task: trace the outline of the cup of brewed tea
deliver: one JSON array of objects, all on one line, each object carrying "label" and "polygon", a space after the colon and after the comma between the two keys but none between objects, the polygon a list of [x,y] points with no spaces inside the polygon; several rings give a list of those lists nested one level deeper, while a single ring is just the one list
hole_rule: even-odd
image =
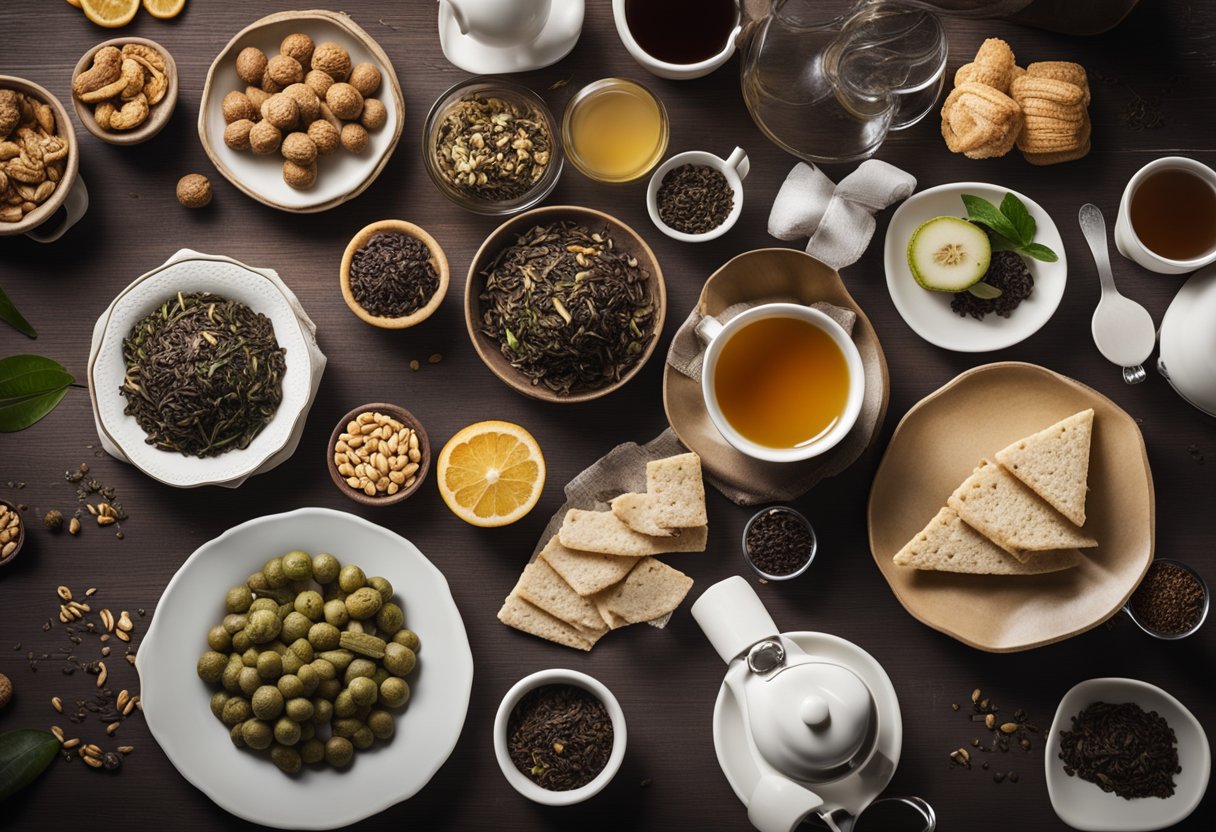
[{"label": "cup of brewed tea", "polygon": [[712,421],[725,440],[744,454],[757,459],[778,462],[794,462],[817,456],[837,445],[851,430],[860,412],[864,391],[864,370],[860,354],[849,334],[829,316],[811,307],[793,303],[768,303],[746,310],[724,324],[707,316],[696,327],[697,336],[706,344],[701,381],[704,400]]},{"label": "cup of brewed tea", "polygon": [[1114,233],[1115,246],[1122,255],[1151,271],[1163,274],[1181,274],[1191,272],[1216,261],[1216,171],[1200,162],[1184,157],[1163,157],[1145,165],[1130,180],[1122,196]]}]

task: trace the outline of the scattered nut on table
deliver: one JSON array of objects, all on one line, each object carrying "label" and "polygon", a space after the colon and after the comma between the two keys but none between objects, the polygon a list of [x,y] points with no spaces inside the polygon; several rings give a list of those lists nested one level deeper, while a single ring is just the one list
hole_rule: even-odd
[{"label": "scattered nut on table", "polygon": [[180,204],[188,208],[203,208],[212,201],[212,188],[209,179],[204,175],[193,173],[183,176],[178,182],[176,188],[176,195]]},{"label": "scattered nut on table", "polygon": [[91,67],[77,74],[72,81],[72,92],[78,100],[94,107],[94,121],[103,131],[120,132],[133,130],[146,122],[154,109],[166,96],[169,86],[167,66],[164,56],[155,48],[140,43],[126,43],[122,47],[106,46],[95,51]]},{"label": "scattered nut on table", "polygon": [[[318,158],[340,149],[362,154],[370,144],[370,133],[384,128],[390,115],[384,102],[371,97],[382,87],[381,69],[369,62],[353,66],[348,50],[333,42],[317,44],[305,33],[291,33],[281,41],[279,55],[269,56],[253,46],[241,50],[235,61],[236,74],[246,88],[227,92],[220,104],[225,123],[224,144],[239,153],[248,150],[258,155],[280,154],[283,159],[283,179],[290,187],[303,190],[312,187],[318,179]],[[109,63],[98,73],[99,79],[110,78]],[[120,81],[122,65],[120,61],[114,83]],[[118,112],[105,114],[112,120]]]}]

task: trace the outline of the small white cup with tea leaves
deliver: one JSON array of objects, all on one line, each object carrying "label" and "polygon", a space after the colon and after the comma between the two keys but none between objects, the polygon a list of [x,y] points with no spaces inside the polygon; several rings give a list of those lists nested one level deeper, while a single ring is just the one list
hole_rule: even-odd
[{"label": "small white cup with tea leaves", "polygon": [[[743,181],[750,171],[750,162],[746,152],[741,147],[735,147],[731,154],[725,159],[704,151],[688,151],[674,155],[661,165],[651,177],[646,194],[647,209],[650,217],[658,229],[671,238],[685,242],[705,242],[720,237],[733,227],[741,214],[743,203]],[[659,191],[667,174],[676,168],[688,165],[709,168],[722,174],[733,193],[733,203],[730,211],[720,224],[704,232],[698,233],[683,232],[672,227],[663,220],[660,212]]]},{"label": "small white cup with tea leaves", "polygon": [[1122,196],[1113,238],[1120,254],[1152,272],[1163,274],[1182,274],[1191,272],[1216,261],[1216,170],[1187,157],[1174,156],[1157,159],[1144,166],[1131,178]]},{"label": "small white cup with tea leaves", "polygon": [[819,456],[837,445],[851,430],[859,416],[864,396],[864,369],[859,351],[849,334],[833,319],[821,311],[796,303],[767,303],[747,309],[724,324],[707,316],[696,325],[696,334],[706,344],[701,375],[702,392],[708,414],[725,441],[744,454],[762,461],[793,462]]}]

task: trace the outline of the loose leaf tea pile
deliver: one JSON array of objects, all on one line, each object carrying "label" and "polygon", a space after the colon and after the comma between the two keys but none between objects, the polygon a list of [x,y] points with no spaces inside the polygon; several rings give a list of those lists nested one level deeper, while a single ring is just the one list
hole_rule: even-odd
[{"label": "loose leaf tea pile", "polygon": [[487,283],[480,295],[482,332],[499,343],[503,356],[535,385],[543,385],[562,395],[595,390],[620,379],[638,361],[654,335],[655,313],[649,286],[650,275],[634,257],[617,249],[606,228],[596,233],[571,221],[533,227],[500,253],[483,272]]},{"label": "loose leaf tea pile", "polygon": [[282,399],[282,379],[286,369],[284,349],[278,346],[270,319],[240,303],[208,293],[179,293],[138,323],[122,344],[127,372],[120,390],[128,402],[124,412],[134,417],[147,435],[147,444],[186,455],[207,457],[246,447],[272,418]]},{"label": "loose leaf tea pile", "polygon": [[544,175],[552,153],[552,137],[544,114],[503,98],[473,94],[457,101],[445,115],[437,132],[434,154],[442,175],[456,188],[478,199],[493,201],[513,200],[527,193]]},{"label": "loose leaf tea pile", "polygon": [[780,509],[771,509],[751,522],[746,534],[745,547],[747,556],[758,569],[768,575],[783,576],[795,572],[809,560],[814,551],[815,542],[809,527],[802,519],[788,511]]},{"label": "loose leaf tea pile", "polygon": [[689,234],[704,234],[720,226],[730,214],[734,205],[734,190],[721,172],[708,166],[685,164],[668,171],[661,183],[656,196],[660,219],[674,230]]},{"label": "loose leaf tea pile", "polygon": [[1175,792],[1173,775],[1181,772],[1174,731],[1156,711],[1147,712],[1134,703],[1113,704],[1097,701],[1072,718],[1072,729],[1060,732],[1061,746],[1059,757],[1063,762],[1065,773],[1094,783],[1105,792],[1112,792],[1126,799],[1149,797],[1169,798]]},{"label": "loose leaf tea pile", "polygon": [[439,276],[431,260],[428,247],[420,239],[401,233],[377,233],[353,254],[349,272],[351,290],[356,303],[372,315],[393,318],[409,315],[426,305],[439,287]]},{"label": "loose leaf tea pile", "polygon": [[516,768],[531,780],[552,791],[566,791],[580,788],[593,780],[606,765],[614,742],[612,723],[604,705],[588,691],[571,685],[545,685],[527,693],[511,712],[507,727],[508,752]]},{"label": "loose leaf tea pile", "polygon": [[1204,588],[1189,571],[1170,563],[1155,560],[1130,600],[1130,610],[1142,625],[1158,633],[1169,635],[1184,633],[1195,627],[1203,613],[1204,597]]},{"label": "loose leaf tea pile", "polygon": [[[967,291],[955,293],[951,300],[951,310],[964,318],[969,316],[981,321],[989,312],[1008,319],[1019,305],[1031,295],[1034,285],[1034,279],[1022,257],[1013,251],[994,251],[983,282],[977,284]],[[976,287],[989,287],[996,292],[984,297],[975,291]]]}]

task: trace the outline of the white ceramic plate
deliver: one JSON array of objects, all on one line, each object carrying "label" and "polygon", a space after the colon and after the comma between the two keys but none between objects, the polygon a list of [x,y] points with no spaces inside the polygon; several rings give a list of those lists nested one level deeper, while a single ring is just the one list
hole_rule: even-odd
[{"label": "white ceramic plate", "polygon": [[[210,68],[200,108],[199,131],[205,148],[221,174],[248,195],[275,208],[297,212],[324,211],[358,195],[375,180],[394,149],[403,127],[402,98],[395,71],[384,55],[369,36],[350,19],[328,12],[287,12],[268,16],[239,33],[218,56]],[[235,59],[241,50],[253,45],[272,57],[278,54],[284,36],[298,31],[309,35],[316,43],[335,42],[349,51],[353,66],[368,61],[381,70],[382,84],[375,96],[385,104],[389,118],[381,129],[369,132],[369,146],[361,155],[339,150],[318,159],[318,179],[311,189],[297,190],[287,185],[282,176],[283,159],[277,152],[266,156],[229,149],[223,140],[225,125],[221,104],[226,93],[244,90],[246,85],[236,76]]]},{"label": "white ceramic plate", "polygon": [[[1149,832],[1175,825],[1189,816],[1203,799],[1209,780],[1211,764],[1209,743],[1200,723],[1177,699],[1156,686],[1130,678],[1096,678],[1079,683],[1066,693],[1057,710],[1047,739],[1045,758],[1047,788],[1052,805],[1058,816],[1068,825],[1084,832]],[[1066,774],[1058,757],[1060,746],[1059,732],[1071,726],[1071,719],[1087,706],[1099,701],[1113,703],[1134,702],[1146,711],[1157,711],[1175,732],[1181,772],[1174,777],[1176,790],[1170,798],[1144,798],[1129,800],[1103,791],[1095,784]]]},{"label": "white ceramic plate", "polygon": [[[953,183],[928,189],[910,197],[894,212],[884,242],[884,264],[888,289],[898,311],[909,326],[925,340],[942,348],[960,352],[985,352],[1003,349],[1018,343],[1037,332],[1053,315],[1062,299],[1068,271],[1064,248],[1058,229],[1044,209],[1026,196],[1010,189],[982,183]],[[1037,225],[1035,241],[1049,247],[1060,256],[1054,264],[1026,259],[1034,284],[1033,292],[1006,318],[989,313],[982,321],[957,315],[950,309],[951,293],[927,291],[918,285],[907,264],[907,244],[916,228],[923,222],[938,216],[967,216],[961,194],[974,194],[998,205],[1007,193],[1014,193],[1026,206]]]},{"label": "white ceramic plate", "polygon": [[[308,508],[255,519],[233,528],[196,550],[168,583],[137,656],[144,716],[153,736],[180,773],[224,809],[248,821],[278,828],[317,830],[341,827],[362,820],[412,796],[430,780],[454,749],[467,715],[474,666],[463,622],[442,573],[408,540],[351,514],[321,508]],[[207,649],[206,631],[224,617],[224,593],[271,558],[295,549],[333,553],[343,564],[356,563],[370,575],[382,575],[392,583],[409,625],[422,641],[417,668],[409,678],[412,698],[397,718],[396,737],[357,754],[349,770],[307,768],[298,776],[284,775],[266,756],[233,747],[227,728],[210,714],[209,701],[215,689],[199,680],[195,668],[198,656]]]},{"label": "white ceramic plate", "polygon": [[[155,479],[178,488],[220,483],[246,476],[259,468],[292,439],[298,420],[305,416],[311,403],[310,353],[302,327],[286,297],[265,275],[234,262],[202,258],[172,263],[152,272],[120,294],[112,304],[101,340],[91,360],[89,379],[100,426],[133,465]],[[178,292],[207,291],[242,303],[271,319],[278,344],[286,349],[286,371],[282,382],[283,398],[272,419],[246,448],[207,458],[190,457],[158,449],[146,443],[146,434],[133,417],[124,414],[126,400],[119,391],[126,373],[121,344],[135,324]]]},{"label": "white ceramic plate", "polygon": [[[843,809],[855,816],[887,787],[896,770],[902,749],[902,719],[897,696],[889,677],[875,658],[852,642],[824,633],[801,631],[781,634],[808,653],[845,666],[858,675],[873,694],[879,716],[879,726],[876,751],[861,768],[849,776],[813,787],[828,810]],[[713,736],[717,759],[732,789],[746,807],[761,775],[756,762],[739,703],[727,685],[723,684],[716,699],[713,716]]]}]

